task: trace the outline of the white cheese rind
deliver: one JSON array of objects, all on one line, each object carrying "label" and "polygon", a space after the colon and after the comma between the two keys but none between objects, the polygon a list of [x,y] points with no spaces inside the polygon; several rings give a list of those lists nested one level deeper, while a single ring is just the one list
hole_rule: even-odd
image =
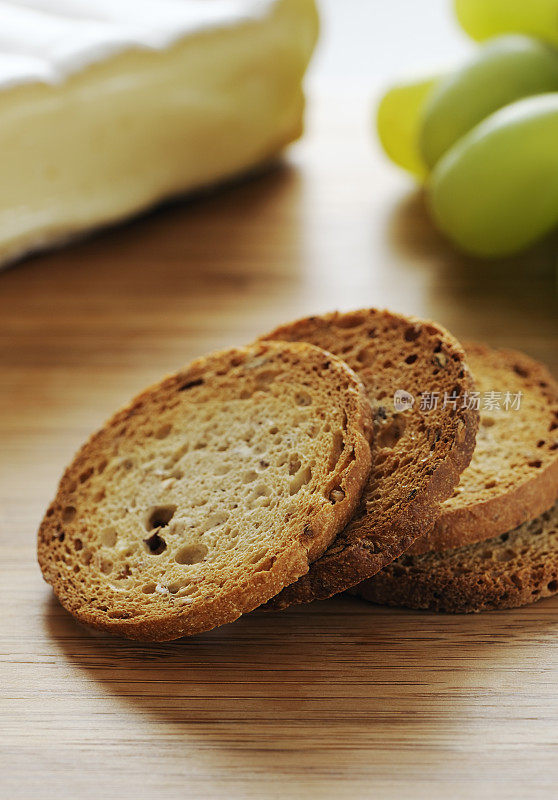
[{"label": "white cheese rind", "polygon": [[[67,37],[44,59],[46,34],[78,20],[51,14],[54,27],[42,32],[40,48],[28,38],[26,52],[16,46],[13,25],[10,52],[1,43],[7,29],[0,31],[0,111],[0,262],[4,263],[25,253],[120,219],[165,198],[225,179],[268,159],[301,133],[303,101],[301,81],[316,39],[317,19],[313,0],[194,0],[195,6],[229,7],[228,16],[183,19],[184,28],[171,24],[173,8],[191,6],[193,0],[118,0],[51,0],[22,0],[36,8],[29,13],[46,15],[38,6],[78,9],[111,29],[110,47],[105,36],[103,54],[97,49],[95,24],[90,28],[87,59],[81,40],[81,60],[74,57]],[[169,18],[158,14],[158,28],[149,15],[155,6],[168,9]],[[128,14],[134,24],[120,20]]]},{"label": "white cheese rind", "polygon": [[197,33],[231,27],[245,22],[261,20],[272,11],[278,0],[0,0],[0,89],[32,81],[55,84],[92,64],[131,49],[164,49],[180,39]]}]

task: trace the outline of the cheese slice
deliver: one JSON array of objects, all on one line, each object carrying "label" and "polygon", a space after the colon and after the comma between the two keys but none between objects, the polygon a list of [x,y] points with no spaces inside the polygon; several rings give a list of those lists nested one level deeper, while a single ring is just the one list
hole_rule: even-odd
[{"label": "cheese slice", "polygon": [[303,105],[302,79],[317,37],[317,18],[314,0],[0,0],[0,264],[141,210],[162,199],[223,180],[270,158],[301,134]]}]

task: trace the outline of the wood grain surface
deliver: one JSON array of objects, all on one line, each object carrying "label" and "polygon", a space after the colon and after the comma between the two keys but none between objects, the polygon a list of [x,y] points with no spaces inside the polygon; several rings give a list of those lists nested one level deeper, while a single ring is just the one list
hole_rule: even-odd
[{"label": "wood grain surface", "polygon": [[463,617],[385,610],[346,597],[269,615],[259,611],[212,633],[170,644],[144,646],[97,635],[76,624],[54,600],[35,563],[35,532],[61,472],[82,440],[122,403],[150,382],[210,349],[248,341],[280,322],[307,313],[374,305],[437,319],[459,336],[522,349],[558,370],[558,335],[555,292],[556,240],[547,241],[526,255],[488,265],[458,255],[432,230],[420,193],[380,155],[370,135],[370,95],[314,91],[307,134],[282,163],[251,179],[158,211],[58,252],[31,258],[0,275],[0,635],[2,672],[0,795],[4,798],[341,798],[554,798],[558,775],[558,597],[521,610]]}]

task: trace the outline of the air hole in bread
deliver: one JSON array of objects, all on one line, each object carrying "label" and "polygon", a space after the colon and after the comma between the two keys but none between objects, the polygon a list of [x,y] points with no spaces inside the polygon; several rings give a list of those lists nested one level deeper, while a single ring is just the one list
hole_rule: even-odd
[{"label": "air hole in bread", "polygon": [[302,465],[297,453],[295,453],[290,455],[289,460],[289,475],[295,475],[299,471]]},{"label": "air hole in bread", "polygon": [[491,489],[497,486],[497,482],[494,478],[490,480],[485,482],[484,487],[486,489]]},{"label": "air hole in bread", "polygon": [[344,437],[342,431],[335,431],[332,438],[332,444],[330,456],[328,464],[328,471],[331,472],[335,468],[344,449]]},{"label": "air hole in bread", "polygon": [[375,361],[376,354],[371,348],[367,347],[363,347],[358,353],[356,357],[358,362],[363,366],[369,366]]},{"label": "air hole in bread", "polygon": [[216,527],[225,523],[229,519],[229,514],[222,512],[216,512],[209,515],[200,527],[201,533],[204,533]]},{"label": "air hole in bread", "polygon": [[363,324],[364,318],[362,314],[344,314],[338,319],[334,323],[338,328],[345,329],[355,328]]},{"label": "air hole in bread", "polygon": [[173,453],[166,463],[166,469],[170,469],[176,465],[185,454],[189,452],[190,448],[190,443],[186,442],[179,448]]},{"label": "air hole in bread", "polygon": [[101,558],[100,563],[100,571],[105,574],[110,574],[113,568],[113,561],[109,559]]},{"label": "air hole in bread", "polygon": [[79,479],[80,483],[84,483],[87,482],[92,475],[94,471],[94,467],[91,467],[86,470],[80,474]]},{"label": "air hole in bread", "polygon": [[189,584],[182,581],[182,587],[176,592],[177,596],[185,598],[189,595],[196,593],[197,589],[196,584]]},{"label": "air hole in bread", "polygon": [[344,490],[340,487],[334,487],[329,494],[330,501],[334,504],[341,501],[345,498],[345,494]]},{"label": "air hole in bread", "polygon": [[415,326],[411,326],[406,329],[404,333],[404,337],[405,341],[409,342],[413,342],[417,340],[421,333],[421,326],[417,325]]},{"label": "air hole in bread", "polygon": [[262,507],[269,506],[270,502],[271,489],[266,484],[260,483],[254,489],[249,499],[249,505],[252,509],[257,506]]},{"label": "air hole in bread", "polygon": [[100,540],[103,545],[111,548],[115,546],[117,539],[117,533],[116,529],[112,528],[106,528],[101,534]]},{"label": "air hole in bread", "polygon": [[532,467],[533,468],[540,468],[542,465],[542,461],[538,459],[534,460],[532,460],[528,462],[528,466]]},{"label": "air hole in bread", "polygon": [[557,592],[558,590],[558,580],[555,580],[555,579],[550,581],[547,585],[547,589],[551,592]]},{"label": "air hole in bread", "polygon": [[248,470],[250,471],[245,471],[242,476],[242,481],[246,484],[251,483],[258,478],[258,474],[257,472],[253,470]]},{"label": "air hole in bread", "polygon": [[260,563],[256,562],[257,569],[254,571],[259,572],[266,572],[270,570],[277,559],[274,557],[268,557],[263,560]]},{"label": "air hole in bread", "polygon": [[271,370],[266,370],[268,371],[263,371],[257,374],[256,378],[256,382],[259,390],[263,391],[267,389],[269,384],[274,381],[277,376],[278,372]]},{"label": "air hole in bread", "polygon": [[83,543],[81,539],[77,538],[74,541],[74,549],[77,551],[81,551],[83,548]]},{"label": "air hole in bread", "polygon": [[311,467],[308,464],[308,466],[301,468],[292,479],[289,486],[289,491],[291,496],[297,494],[302,488],[310,482],[312,475]]},{"label": "air hole in bread", "polygon": [[175,560],[178,564],[187,565],[191,565],[202,562],[208,553],[208,547],[202,544],[193,544],[184,546],[175,554]]},{"label": "air hole in bread", "polygon": [[124,564],[121,569],[119,573],[114,577],[115,580],[120,581],[126,581],[131,575],[131,570],[128,564]]},{"label": "air hole in bread", "polygon": [[537,448],[541,448],[544,447],[545,443],[545,440],[539,440],[537,443]]},{"label": "air hole in bread", "polygon": [[162,440],[168,437],[172,429],[172,424],[165,424],[158,429],[155,434],[156,438]]},{"label": "air hole in bread", "polygon": [[97,503],[103,502],[101,501],[104,500],[106,496],[106,492],[104,488],[95,493],[93,496],[93,501]]},{"label": "air hole in bread", "polygon": [[201,507],[207,504],[208,500],[207,496],[205,495],[200,495],[192,499],[191,504],[193,508]]},{"label": "air hole in bread", "polygon": [[268,552],[267,548],[265,548],[258,550],[250,559],[250,563],[252,564],[256,564],[266,557]]},{"label": "air hole in bread", "polygon": [[393,367],[393,362],[389,359],[388,359],[384,362],[383,366],[385,369],[389,369]]},{"label": "air hole in bread", "polygon": [[381,427],[377,437],[377,443],[380,448],[393,448],[404,434],[407,424],[404,416],[395,414],[388,423],[386,423]]},{"label": "air hole in bread", "polygon": [[188,582],[181,581],[177,581],[172,583],[167,586],[168,592],[173,595],[178,593],[181,589],[185,588],[188,584]]},{"label": "air hole in bread", "polygon": [[184,383],[178,387],[177,391],[180,392],[186,391],[192,388],[202,385],[205,381],[201,378],[193,380]]},{"label": "air hole in bread", "polygon": [[145,584],[142,588],[142,592],[145,594],[151,594],[155,592],[156,590],[156,584],[153,582],[149,582],[151,583]]},{"label": "air hole in bread", "polygon": [[106,468],[108,464],[108,463],[107,459],[103,459],[99,464],[97,467],[98,474],[102,474]]},{"label": "air hole in bread", "polygon": [[527,378],[528,376],[528,371],[523,367],[517,364],[515,364],[514,366],[513,364],[513,369],[516,374],[523,378]]},{"label": "air hole in bread", "polygon": [[166,541],[159,535],[156,530],[152,535],[144,539],[143,540],[147,551],[152,555],[159,555],[165,551],[167,547]]},{"label": "air hole in bread", "polygon": [[75,517],[77,512],[75,506],[65,506],[62,517],[64,522],[68,522],[72,521]]},{"label": "air hole in bread", "polygon": [[295,395],[295,401],[297,405],[302,406],[308,406],[312,404],[312,398],[309,393],[304,392],[300,392]]},{"label": "air hole in bread", "polygon": [[170,523],[176,511],[177,507],[176,505],[169,505],[165,506],[158,506],[151,509],[147,516],[145,526],[147,531],[149,531],[165,527]]},{"label": "air hole in bread", "polygon": [[405,363],[409,364],[410,365],[416,362],[418,357],[417,354],[411,354],[405,358]]}]

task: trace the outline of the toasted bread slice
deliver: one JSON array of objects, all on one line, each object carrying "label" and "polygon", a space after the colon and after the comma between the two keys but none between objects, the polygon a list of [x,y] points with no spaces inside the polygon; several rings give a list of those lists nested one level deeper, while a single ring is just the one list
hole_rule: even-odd
[{"label": "toasted bread slice", "polygon": [[480,395],[481,415],[475,450],[470,465],[463,473],[453,496],[444,503],[442,514],[432,529],[417,541],[408,552],[416,554],[442,550],[496,537],[538,516],[552,506],[558,496],[558,385],[545,367],[522,353],[508,350],[495,350],[479,344],[466,344],[465,348],[467,359]]},{"label": "toasted bread slice", "polygon": [[43,574],[64,606],[78,619],[93,626],[140,640],[167,640],[204,631],[233,620],[260,605],[306,572],[309,563],[320,555],[350,519],[369,475],[371,411],[361,382],[343,361],[308,344],[260,343],[241,349],[232,349],[201,358],[182,371],[146,390],[115,416],[83,446],[61,480],[58,492],[39,529],[38,555]]},{"label": "toasted bread slice", "polygon": [[457,613],[473,612],[518,607],[558,593],[558,503],[539,517],[495,538],[442,552],[432,552],[421,555],[406,555],[389,565],[370,580],[364,582],[350,592],[362,598],[379,604]]},{"label": "toasted bread slice", "polygon": [[[382,311],[370,309],[346,314],[338,313],[303,319],[275,330],[263,339],[310,342],[342,357],[362,378],[372,405],[375,428],[372,471],[359,509],[354,519],[304,577],[283,591],[270,605],[276,608],[327,597],[351,587],[370,576],[395,559],[435,522],[441,510],[441,503],[451,495],[472,455],[479,416],[478,411],[463,407],[459,399],[443,408],[443,398],[460,397],[475,388],[461,346],[446,330],[436,324]],[[394,395],[397,390],[412,394],[416,401],[411,409],[395,412]],[[437,393],[439,400],[435,409],[422,409],[419,397]]]}]

